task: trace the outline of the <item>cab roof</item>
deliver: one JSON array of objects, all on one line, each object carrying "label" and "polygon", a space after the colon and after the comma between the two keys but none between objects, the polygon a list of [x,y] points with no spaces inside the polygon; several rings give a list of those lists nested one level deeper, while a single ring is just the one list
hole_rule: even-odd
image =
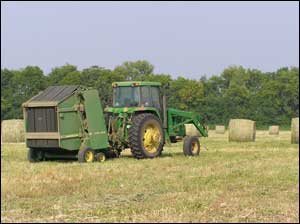
[{"label": "cab roof", "polygon": [[112,85],[113,87],[122,86],[161,86],[161,83],[160,82],[156,82],[140,81],[126,81],[122,82],[113,82]]}]

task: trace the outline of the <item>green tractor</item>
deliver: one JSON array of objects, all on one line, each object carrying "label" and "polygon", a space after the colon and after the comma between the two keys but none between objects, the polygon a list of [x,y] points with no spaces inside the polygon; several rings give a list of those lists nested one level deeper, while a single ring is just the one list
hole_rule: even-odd
[{"label": "green tractor", "polygon": [[23,104],[23,108],[25,124],[25,134],[26,144],[29,149],[28,154],[29,161],[34,162],[52,158],[63,158],[68,157],[77,158],[79,162],[103,161],[107,158],[118,157],[123,149],[130,148],[133,155],[136,159],[152,158],[160,156],[166,143],[172,143],[183,140],[183,153],[187,156],[197,156],[200,152],[200,144],[197,136],[186,136],[185,124],[193,124],[203,138],[208,136],[203,120],[198,114],[175,109],[167,108],[165,89],[159,82],[148,82],[132,81],[130,82],[116,82],[112,84],[113,90],[113,106],[104,108],[104,113],[96,90],[80,86],[52,86],[32,98]]}]

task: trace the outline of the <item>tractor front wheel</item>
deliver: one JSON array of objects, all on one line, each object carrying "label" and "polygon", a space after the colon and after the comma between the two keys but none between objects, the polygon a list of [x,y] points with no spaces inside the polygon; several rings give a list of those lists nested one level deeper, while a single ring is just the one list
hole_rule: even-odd
[{"label": "tractor front wheel", "polygon": [[186,136],[184,140],[183,147],[183,152],[185,156],[198,156],[200,152],[200,144],[197,136]]},{"label": "tractor front wheel", "polygon": [[142,113],[144,114],[139,114],[135,116],[132,120],[132,124],[129,130],[129,142],[132,154],[136,159],[152,158],[160,156],[163,149],[164,143],[164,135],[161,122],[155,115],[148,113]]}]

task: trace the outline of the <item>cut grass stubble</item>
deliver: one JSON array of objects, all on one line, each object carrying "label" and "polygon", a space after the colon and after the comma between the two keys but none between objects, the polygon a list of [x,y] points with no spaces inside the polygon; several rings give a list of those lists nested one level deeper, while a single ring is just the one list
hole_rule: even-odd
[{"label": "cut grass stubble", "polygon": [[256,142],[240,143],[228,142],[228,133],[219,135],[211,131],[208,138],[201,139],[202,149],[199,157],[184,157],[182,151],[182,143],[177,143],[165,148],[162,157],[149,160],[137,160],[133,158],[128,150],[123,152],[121,158],[109,160],[103,163],[80,164],[76,161],[53,161],[31,164],[26,159],[26,152],[24,144],[3,144],[1,151],[1,221],[6,222],[299,222],[299,154],[298,145],[290,144],[290,131],[281,131],[278,136],[270,136],[267,131],[257,131]]}]

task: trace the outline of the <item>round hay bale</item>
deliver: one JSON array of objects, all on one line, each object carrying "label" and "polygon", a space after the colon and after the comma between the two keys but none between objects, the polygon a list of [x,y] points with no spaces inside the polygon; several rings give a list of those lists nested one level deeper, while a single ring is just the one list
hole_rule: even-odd
[{"label": "round hay bale", "polygon": [[14,119],[12,120],[3,120],[1,124],[1,141],[4,143],[14,143],[23,142],[25,141],[24,134],[24,121],[20,119]]},{"label": "round hay bale", "polygon": [[218,134],[224,134],[225,132],[225,126],[221,125],[216,125],[215,132]]},{"label": "round hay bale", "polygon": [[299,117],[297,118],[293,118],[291,122],[291,143],[294,144],[299,144]]},{"label": "round hay bale", "polygon": [[269,135],[278,135],[279,133],[279,126],[275,125],[274,126],[270,126],[269,129]]},{"label": "round hay bale", "polygon": [[255,121],[244,119],[231,119],[229,123],[229,141],[244,142],[251,142],[255,141],[256,131],[256,126]]},{"label": "round hay bale", "polygon": [[185,124],[185,129],[187,137],[188,136],[200,136],[200,133],[199,132],[194,125],[195,124]]}]

